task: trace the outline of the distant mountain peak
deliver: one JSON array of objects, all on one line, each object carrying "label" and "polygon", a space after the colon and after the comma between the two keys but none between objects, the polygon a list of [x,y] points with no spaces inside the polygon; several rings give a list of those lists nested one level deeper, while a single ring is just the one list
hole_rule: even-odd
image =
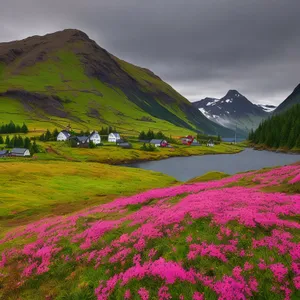
[{"label": "distant mountain peak", "polygon": [[297,86],[289,96],[278,106],[274,112],[275,113],[280,113],[288,109],[294,105],[296,104],[300,104],[300,84],[297,85]]},{"label": "distant mountain peak", "polygon": [[237,123],[240,130],[245,133],[252,129],[256,128],[262,119],[268,116],[268,112],[276,108],[274,107],[261,106],[254,104],[239,92],[234,89],[232,89],[227,92],[225,96],[220,99],[212,98],[208,97],[199,101],[192,103],[197,108],[209,119],[217,123],[232,129],[235,129]]},{"label": "distant mountain peak", "polygon": [[232,89],[233,90],[229,90],[225,96],[222,98],[233,98],[240,97],[244,97],[243,95],[236,90]]},{"label": "distant mountain peak", "polygon": [[299,93],[300,91],[300,82],[294,90],[294,92]]}]

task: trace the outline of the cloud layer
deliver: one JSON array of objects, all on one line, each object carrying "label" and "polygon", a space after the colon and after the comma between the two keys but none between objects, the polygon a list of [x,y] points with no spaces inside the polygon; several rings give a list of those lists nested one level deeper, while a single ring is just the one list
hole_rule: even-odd
[{"label": "cloud layer", "polygon": [[299,15],[300,5],[299,0],[280,1],[260,0],[243,1],[237,0],[188,0],[184,1],[174,0],[109,0],[88,0],[84,1],[74,0],[11,0],[1,4],[0,17],[0,41],[7,41],[24,38],[31,35],[47,33],[67,28],[76,28],[84,31],[101,46],[117,56],[133,63],[149,68],[190,100],[198,100],[206,96],[221,97],[230,89],[237,89],[253,102],[274,103],[278,104],[288,96],[300,81],[300,36]]}]

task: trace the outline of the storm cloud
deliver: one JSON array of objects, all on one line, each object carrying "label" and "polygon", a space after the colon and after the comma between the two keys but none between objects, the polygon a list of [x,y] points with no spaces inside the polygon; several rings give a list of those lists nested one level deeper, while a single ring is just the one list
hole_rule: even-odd
[{"label": "storm cloud", "polygon": [[300,4],[299,0],[282,1],[278,0],[180,0],[147,0],[84,0],[11,0],[2,2],[0,12],[0,41],[7,41],[19,39],[36,34],[40,35],[68,28],[75,28],[84,31],[102,47],[117,56],[130,62],[150,69],[191,101],[198,100],[205,97],[221,97],[230,89],[237,89],[253,102],[278,104],[288,96],[300,81],[300,33],[299,18]]}]

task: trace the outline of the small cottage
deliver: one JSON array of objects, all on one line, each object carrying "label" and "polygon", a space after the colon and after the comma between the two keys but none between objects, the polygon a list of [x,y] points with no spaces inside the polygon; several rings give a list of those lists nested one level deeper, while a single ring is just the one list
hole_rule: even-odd
[{"label": "small cottage", "polygon": [[7,156],[8,152],[7,150],[0,150],[0,157],[4,157]]},{"label": "small cottage", "polygon": [[75,142],[75,143],[74,147],[76,145],[78,147],[88,147],[89,145],[89,137],[85,136],[72,136],[70,139]]},{"label": "small cottage", "polygon": [[128,142],[125,141],[120,143],[119,142],[118,146],[125,149],[131,149],[132,148],[132,144]]},{"label": "small cottage", "polygon": [[209,141],[208,139],[207,146],[210,147],[214,147],[214,143],[212,139],[210,139]]},{"label": "small cottage", "polygon": [[201,145],[198,141],[198,140],[194,138],[191,144],[191,146],[201,146]]},{"label": "small cottage", "polygon": [[64,130],[60,132],[57,137],[57,141],[63,141],[70,140],[68,139],[72,136],[71,135],[68,131]]},{"label": "small cottage", "polygon": [[187,145],[191,145],[194,139],[195,138],[190,135],[187,136],[182,138],[181,137],[182,144]]},{"label": "small cottage", "polygon": [[31,155],[29,150],[25,148],[13,148],[10,153],[10,156],[23,157],[29,156]]},{"label": "small cottage", "polygon": [[150,142],[150,144],[154,145],[156,147],[166,147],[168,146],[168,142],[166,140],[156,139],[152,139]]},{"label": "small cottage", "polygon": [[94,131],[90,134],[89,139],[89,140],[93,142],[95,145],[99,145],[101,142],[101,138],[98,132],[96,131]]},{"label": "small cottage", "polygon": [[112,142],[116,143],[117,141],[118,140],[122,139],[120,138],[120,134],[118,133],[110,133],[108,136],[108,142]]}]

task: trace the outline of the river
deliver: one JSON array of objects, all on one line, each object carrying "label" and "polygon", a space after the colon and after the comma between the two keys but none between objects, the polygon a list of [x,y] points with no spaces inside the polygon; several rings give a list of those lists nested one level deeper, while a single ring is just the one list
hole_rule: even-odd
[{"label": "river", "polygon": [[153,161],[130,164],[129,166],[148,170],[158,171],[169,175],[180,181],[185,181],[204,174],[210,171],[221,171],[229,174],[233,174],[250,170],[257,170],[265,167],[280,166],[294,163],[300,160],[300,154],[289,154],[266,151],[259,151],[248,148],[241,152],[236,154],[226,154],[208,155],[184,157],[175,157],[157,161]]}]

